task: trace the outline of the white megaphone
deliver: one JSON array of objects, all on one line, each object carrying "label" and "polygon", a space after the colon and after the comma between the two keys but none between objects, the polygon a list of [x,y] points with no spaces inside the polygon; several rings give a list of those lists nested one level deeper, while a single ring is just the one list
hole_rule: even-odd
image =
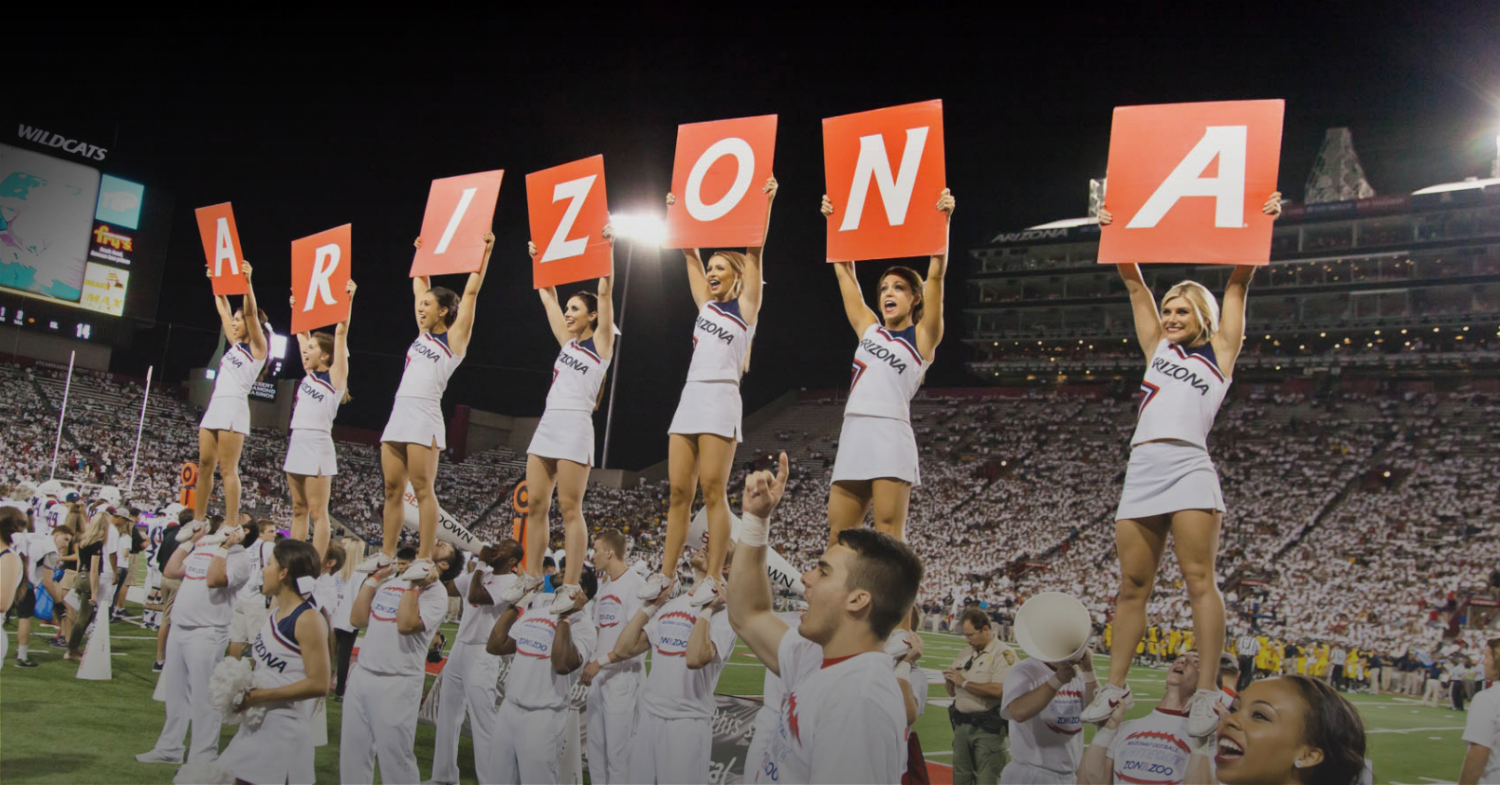
[{"label": "white megaphone", "polygon": [[[449,543],[462,550],[472,553],[479,553],[486,544],[439,506],[438,511],[438,520],[437,539]],[[417,499],[409,481],[403,496],[404,504],[403,527],[413,531],[419,531],[419,511]]]},{"label": "white megaphone", "polygon": [[[798,572],[779,554],[774,549],[768,547],[766,559],[767,572],[773,587],[790,591],[800,596],[805,594],[805,587]],[[706,506],[698,510],[691,520],[688,536],[685,544],[688,549],[695,550],[708,547],[708,530],[706,516]],[[731,539],[737,543],[740,538],[741,519],[730,511]]]},{"label": "white megaphone", "polygon": [[1079,658],[1087,648],[1092,632],[1092,621],[1089,613],[1082,603],[1070,595],[1058,592],[1042,592],[1028,599],[1016,614],[1015,623],[1016,640],[1025,653],[1032,658],[1051,663],[1071,662]]},{"label": "white megaphone", "polygon": [[98,603],[94,617],[93,632],[89,634],[84,654],[75,675],[77,679],[87,680],[112,681],[112,654],[110,642],[109,617],[114,594],[105,583],[96,597]]}]

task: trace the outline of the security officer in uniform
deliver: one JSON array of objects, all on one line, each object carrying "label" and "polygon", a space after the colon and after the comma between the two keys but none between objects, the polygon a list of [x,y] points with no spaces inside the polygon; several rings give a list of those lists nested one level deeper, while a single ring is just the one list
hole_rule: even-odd
[{"label": "security officer in uniform", "polygon": [[953,730],[953,782],[957,785],[995,785],[1008,761],[1008,725],[999,715],[1005,675],[1017,659],[1013,650],[996,636],[988,615],[976,607],[970,607],[960,616],[960,629],[971,648],[959,654],[952,666],[943,672],[947,694],[955,698],[948,712]]}]

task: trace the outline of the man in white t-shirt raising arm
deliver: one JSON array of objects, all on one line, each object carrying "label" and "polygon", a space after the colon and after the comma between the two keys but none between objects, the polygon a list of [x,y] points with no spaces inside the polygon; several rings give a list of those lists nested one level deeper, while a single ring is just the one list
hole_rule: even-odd
[{"label": "man in white t-shirt raising arm", "polygon": [[618,662],[611,659],[615,642],[642,603],[636,595],[644,581],[627,563],[626,538],[618,529],[607,528],[593,536],[594,565],[605,576],[595,603],[599,656],[584,666],[580,679],[589,687],[585,714],[588,768],[592,785],[625,785],[636,716],[636,708],[644,667],[644,654]]},{"label": "man in white t-shirt raising arm", "polygon": [[462,570],[462,558],[451,544],[439,542],[434,553],[434,566],[419,582],[395,579],[392,565],[379,569],[361,587],[350,614],[352,626],[366,629],[344,699],[339,754],[341,783],[372,783],[377,760],[383,783],[417,783],[421,781],[413,746],[425,677],[426,654],[431,640],[446,615],[448,594],[444,584],[458,577]]},{"label": "man in white t-shirt raising arm", "polygon": [[[1500,687],[1492,686],[1477,694],[1469,706],[1466,725],[1462,739],[1469,744],[1458,779],[1459,785],[1471,785],[1500,782],[1500,737]],[[1491,638],[1486,644],[1482,661],[1484,678],[1492,682],[1500,679],[1500,638]]]},{"label": "man in white t-shirt raising arm", "polygon": [[1085,750],[1077,779],[1078,785],[1111,785],[1115,783],[1143,783],[1147,785],[1174,785],[1185,781],[1193,743],[1187,731],[1187,703],[1195,693],[1200,667],[1200,654],[1195,650],[1189,650],[1174,661],[1168,672],[1164,697],[1150,715],[1125,722],[1126,707],[1122,704],[1116,707]]},{"label": "man in white t-shirt raising arm", "polygon": [[731,572],[727,599],[731,624],[755,655],[782,680],[785,691],[777,727],[761,760],[746,760],[746,781],[760,783],[898,783],[907,769],[907,714],[903,686],[884,647],[886,639],[912,607],[923,573],[920,560],[906,544],[871,529],[844,529],[811,570],[802,575],[808,606],[796,631],[772,612],[772,591],[766,568],[769,519],[784,492],[789,467],[783,452],[775,476],[763,470],[746,477],[741,535]]},{"label": "man in white t-shirt raising arm", "polygon": [[516,578],[514,571],[524,555],[522,547],[515,539],[504,539],[486,553],[489,561],[479,561],[477,568],[458,577],[453,583],[464,603],[459,627],[442,672],[438,705],[431,782],[455,785],[459,782],[458,754],[460,730],[466,713],[469,718],[475,756],[475,770],[480,783],[502,782],[492,769],[492,756],[487,753],[495,744],[495,726],[500,658],[487,652],[486,643],[500,615],[509,605],[496,599]]},{"label": "man in white t-shirt raising arm", "polygon": [[1005,675],[1000,715],[1009,722],[1011,761],[1001,773],[1001,785],[1073,785],[1083,750],[1081,714],[1084,706],[1091,704],[1097,683],[1092,664],[1092,651],[1087,648],[1075,662],[1049,663],[1036,659],[1023,660],[1011,668]]},{"label": "man in white t-shirt raising arm", "polygon": [[[669,600],[671,584],[653,600],[644,603],[630,619],[616,641],[611,662],[624,662],[654,648],[649,676],[644,681],[626,781],[640,785],[708,782],[710,769],[715,685],[735,645],[735,634],[723,609],[723,598],[700,608],[691,607],[688,592]],[[706,550],[700,550],[691,561],[696,581],[706,581]],[[726,570],[733,561],[735,548],[732,541],[726,555]]]}]

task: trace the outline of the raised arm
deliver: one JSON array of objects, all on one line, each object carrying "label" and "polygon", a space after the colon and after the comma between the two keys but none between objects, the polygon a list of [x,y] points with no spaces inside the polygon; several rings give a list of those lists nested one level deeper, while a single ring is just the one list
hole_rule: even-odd
[{"label": "raised arm", "polygon": [[206,585],[211,588],[223,588],[229,586],[228,558],[235,553],[232,549],[241,544],[246,534],[246,530],[242,526],[228,532],[226,540],[214,553],[206,573]]},{"label": "raised arm", "polygon": [[465,355],[474,324],[477,299],[488,269],[495,239],[492,232],[486,232],[484,237],[485,245],[480,270],[469,275],[461,297],[458,314],[448,333],[449,346],[456,354]]},{"label": "raised arm", "polygon": [[[1139,345],[1149,363],[1153,358],[1162,333],[1160,314],[1152,293],[1145,283],[1138,264],[1119,264],[1117,268],[1129,296]],[[1101,207],[1097,214],[1100,226],[1109,226],[1113,219],[1112,213]]]},{"label": "raised arm", "polygon": [[330,368],[330,375],[335,389],[346,389],[347,385],[349,367],[348,362],[348,334],[350,323],[352,319],[352,301],[357,289],[355,282],[351,278],[346,285],[346,292],[349,298],[350,306],[350,315],[336,326],[334,336],[334,354]]},{"label": "raised arm", "polygon": [[492,630],[486,644],[487,653],[498,656],[507,656],[515,653],[516,649],[515,641],[508,635],[514,623],[519,619],[520,614],[515,605],[503,610]]},{"label": "raised arm", "polygon": [[[1248,286],[1256,268],[1252,265],[1240,265],[1235,268],[1227,283],[1222,302],[1220,325],[1211,341],[1221,371],[1227,376],[1231,376],[1235,362],[1242,347],[1246,324],[1246,309]],[[1281,210],[1281,195],[1279,191],[1273,193],[1262,206],[1262,212],[1273,217],[1279,217]]]},{"label": "raised arm", "polygon": [[388,565],[369,576],[361,585],[350,613],[351,625],[357,629],[364,629],[368,627],[373,599],[379,588],[393,572],[394,565]]},{"label": "raised arm", "polygon": [[[923,289],[923,315],[916,327],[916,337],[919,350],[926,361],[931,362],[934,358],[936,349],[943,337],[944,323],[944,284],[948,254],[948,242],[946,236],[942,253],[930,257],[929,270]],[[945,214],[945,235],[950,224],[955,202],[949,190],[944,188],[935,208]]]},{"label": "raised arm", "polygon": [[781,642],[789,626],[772,612],[772,592],[766,566],[769,519],[784,493],[788,474],[788,462],[784,451],[780,454],[777,473],[773,477],[769,471],[754,472],[747,476],[742,504],[743,517],[740,538],[731,567],[727,597],[727,605],[731,626],[759,660],[774,673],[780,675],[778,653]]},{"label": "raised arm", "polygon": [[741,316],[748,325],[755,325],[762,300],[763,281],[762,258],[764,244],[768,238],[771,209],[778,187],[776,179],[772,175],[762,189],[767,196],[767,208],[766,223],[761,246],[746,248],[745,256],[746,260],[743,282],[739,299]]},{"label": "raised arm", "polygon": [[700,609],[691,631],[685,654],[687,668],[691,670],[700,669],[712,663],[721,656],[711,636],[712,617],[715,612],[722,609],[722,599],[709,606]]},{"label": "raised arm", "polygon": [[[690,289],[697,309],[701,310],[704,305],[711,297],[709,290],[703,261],[698,248],[683,248],[685,258]],[[669,192],[666,196],[666,204],[669,212],[676,203],[675,196]]]},{"label": "raised arm", "polygon": [[610,663],[615,663],[632,658],[647,651],[650,647],[650,641],[645,627],[665,603],[671,592],[672,585],[668,585],[653,601],[644,604],[633,614],[626,627],[620,634],[613,649],[609,654]]},{"label": "raised arm", "polygon": [[837,262],[832,264],[840,290],[841,298],[847,319],[857,336],[862,336],[868,328],[879,323],[875,314],[864,302],[862,292],[855,273],[855,266],[853,262]]},{"label": "raised arm", "polygon": [[[1085,748],[1077,774],[1077,785],[1113,785],[1113,761],[1110,751],[1110,745],[1120,724],[1125,720],[1126,708],[1123,701],[1099,728],[1090,744]],[[1206,781],[1204,780],[1183,780],[1187,781]]]},{"label": "raised arm", "polygon": [[603,234],[610,242],[610,268],[608,274],[599,279],[596,293],[597,301],[597,325],[594,335],[595,346],[601,358],[607,361],[612,358],[613,344],[615,337],[612,295],[614,268],[614,252],[615,236],[612,226],[606,225]]},{"label": "raised arm", "polygon": [[268,353],[268,342],[259,317],[259,310],[253,287],[252,274],[253,270],[251,264],[247,261],[243,261],[242,266],[247,288],[242,301],[243,318],[252,356],[257,360],[264,359]]},{"label": "raised arm", "polygon": [[[572,673],[583,665],[583,657],[573,639],[573,625],[579,618],[579,612],[588,600],[583,594],[579,593],[576,598],[574,608],[563,614],[557,619],[554,638],[550,653],[550,663],[555,673],[561,675]],[[586,618],[581,623],[590,624]]]},{"label": "raised arm", "polygon": [[[304,372],[308,374],[314,373],[315,366],[309,363],[307,351],[311,337],[310,333],[304,331],[294,334],[299,346],[299,355],[303,360]],[[296,313],[296,298],[294,294],[289,297],[289,305],[292,313]]]},{"label": "raised arm", "polygon": [[548,286],[537,290],[548,321],[549,327],[560,346],[566,345],[571,338],[567,330],[565,321],[556,287]]},{"label": "raised arm", "polygon": [[[414,301],[418,301],[432,288],[430,276],[414,276],[411,280],[413,288]],[[419,235],[414,242],[414,248],[419,249],[422,247],[422,240]]]}]

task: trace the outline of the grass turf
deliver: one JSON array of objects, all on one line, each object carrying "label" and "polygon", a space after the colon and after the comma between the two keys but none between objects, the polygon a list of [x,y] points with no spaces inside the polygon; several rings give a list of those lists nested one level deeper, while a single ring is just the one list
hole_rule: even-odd
[{"label": "grass turf", "polygon": [[[47,647],[48,627],[32,634],[31,656],[41,667],[21,670],[8,661],[0,669],[0,781],[8,783],[161,783],[171,781],[173,766],[137,764],[132,757],[153,747],[165,716],[162,705],[151,700],[156,675],[151,672],[155,635],[133,623],[112,624],[113,682],[77,681],[74,664],[61,660],[62,650]],[[1461,739],[1465,715],[1448,710],[1425,707],[1406,697],[1354,695],[1351,699],[1364,717],[1378,783],[1450,783],[1456,779],[1465,749]],[[925,652],[921,665],[932,674],[931,702],[916,726],[930,764],[948,764],[951,760],[951,740],[940,673],[965,647],[961,637],[924,632]],[[740,644],[720,678],[719,693],[760,696],[764,669]],[[341,705],[330,701],[328,708],[330,745],[317,749],[318,782],[339,783],[337,749]],[[1164,691],[1165,670],[1138,667],[1132,671],[1131,686],[1140,700],[1131,716],[1144,715]],[[418,724],[415,750],[424,777],[430,774],[434,734],[431,726]],[[459,758],[464,783],[475,783],[471,740],[461,738]],[[227,745],[237,728],[225,725],[220,746]],[[15,653],[14,624],[6,630],[11,658]],[[444,625],[450,641],[454,626]]]}]

